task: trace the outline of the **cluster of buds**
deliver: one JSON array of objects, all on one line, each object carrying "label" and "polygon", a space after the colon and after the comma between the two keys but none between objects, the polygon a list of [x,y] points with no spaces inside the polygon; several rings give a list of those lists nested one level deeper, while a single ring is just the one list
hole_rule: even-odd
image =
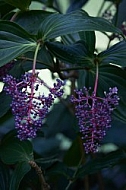
[{"label": "cluster of buds", "polygon": [[112,88],[109,88],[109,92],[108,93],[104,92],[104,98],[98,97],[96,96],[94,92],[90,94],[91,88],[87,89],[88,88],[84,87],[83,90],[75,90],[75,96],[72,95],[71,100],[71,102],[75,104],[75,114],[77,118],[79,121],[80,132],[81,132],[84,145],[86,154],[87,153],[92,152],[94,153],[98,151],[99,143],[103,138],[106,134],[106,130],[111,127],[111,116],[112,112],[117,105],[118,105],[119,99],[118,95],[117,94],[118,90],[116,87]]},{"label": "cluster of buds", "polygon": [[[36,132],[41,128],[43,119],[45,118],[56,97],[61,97],[63,94],[63,90],[62,88],[64,84],[61,80],[58,79],[52,88],[48,87],[48,86],[44,81],[39,78],[38,73],[32,74],[34,73],[25,73],[27,74],[23,75],[21,79],[19,80],[10,75],[6,75],[6,77],[2,79],[5,84],[4,90],[12,97],[12,101],[11,105],[12,109],[12,112],[15,118],[15,127],[17,130],[18,134],[18,138],[21,140],[30,139],[28,138],[33,138],[36,136]],[[47,96],[40,92],[37,93],[35,92],[39,90],[39,86],[43,86],[42,85],[48,88],[49,92]]]}]

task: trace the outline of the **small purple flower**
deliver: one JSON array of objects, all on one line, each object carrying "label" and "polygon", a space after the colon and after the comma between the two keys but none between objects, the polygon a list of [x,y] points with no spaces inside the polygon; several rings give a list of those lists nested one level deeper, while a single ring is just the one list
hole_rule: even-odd
[{"label": "small purple flower", "polygon": [[79,122],[80,131],[82,135],[82,138],[84,142],[85,151],[86,153],[93,152],[97,152],[98,150],[99,143],[103,138],[106,134],[106,129],[110,128],[111,126],[111,116],[112,112],[118,104],[119,100],[119,98],[117,94],[118,90],[116,87],[112,88],[109,88],[109,93],[104,92],[105,98],[98,97],[97,98],[93,92],[90,96],[91,87],[89,90],[85,87],[84,86],[83,90],[75,90],[75,96],[72,95],[71,100],[75,105],[75,114]]},{"label": "small purple flower", "polygon": [[[52,88],[48,87],[46,83],[38,77],[38,73],[37,72],[34,76],[32,73],[25,73],[27,74],[23,75],[21,79],[19,80],[15,78],[10,75],[7,75],[3,80],[3,82],[7,85],[5,85],[4,89],[6,93],[12,96],[12,101],[11,105],[12,109],[12,112],[15,118],[15,128],[17,129],[18,133],[18,138],[22,140],[24,140],[30,138],[34,138],[36,135],[36,133],[41,127],[43,119],[45,118],[56,97],[60,97],[63,95],[63,91],[62,86],[63,86],[63,82],[58,79],[56,83],[54,83],[54,87]],[[36,93],[37,90],[38,92],[39,86],[43,86],[42,85],[46,86],[49,90],[49,92],[47,96],[43,95],[45,94]]]}]

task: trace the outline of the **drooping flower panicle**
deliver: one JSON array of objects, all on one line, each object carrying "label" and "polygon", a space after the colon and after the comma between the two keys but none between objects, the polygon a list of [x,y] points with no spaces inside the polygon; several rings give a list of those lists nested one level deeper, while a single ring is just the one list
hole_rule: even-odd
[{"label": "drooping flower panicle", "polygon": [[[57,79],[56,83],[54,83],[54,87],[52,88],[48,87],[48,85],[42,80],[38,77],[38,73],[32,74],[34,73],[25,73],[27,74],[23,75],[21,79],[19,80],[15,78],[10,75],[7,75],[2,81],[6,84],[4,88],[5,92],[11,96],[12,96],[12,101],[11,105],[12,109],[12,112],[15,118],[15,128],[17,129],[18,133],[18,138],[22,140],[24,140],[30,138],[34,138],[36,135],[36,133],[41,127],[43,119],[45,118],[56,97],[61,97],[63,94],[63,90],[62,88],[64,84],[61,80]],[[39,86],[43,86],[42,85],[46,86],[48,88],[49,92],[47,96],[45,96],[43,92],[41,93],[36,93],[37,90],[38,92]]]},{"label": "drooping flower panicle", "polygon": [[119,98],[117,94],[118,90],[116,87],[112,88],[109,88],[109,93],[104,92],[104,98],[99,97],[98,98],[94,92],[90,94],[91,88],[87,89],[88,88],[84,87],[83,90],[75,90],[75,96],[72,95],[71,100],[75,105],[75,114],[79,122],[80,131],[82,135],[82,138],[84,142],[85,151],[86,153],[93,152],[97,152],[99,145],[99,143],[103,138],[106,134],[106,130],[111,127],[111,116],[112,112],[118,104],[119,100]]}]

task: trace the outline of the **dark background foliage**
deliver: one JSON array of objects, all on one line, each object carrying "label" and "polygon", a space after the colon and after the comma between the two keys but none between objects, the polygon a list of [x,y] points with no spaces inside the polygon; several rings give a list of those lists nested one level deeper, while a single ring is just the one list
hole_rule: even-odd
[{"label": "dark background foliage", "polygon": [[[61,13],[64,1],[52,0],[36,0],[35,2],[39,2],[41,6],[41,10],[29,10],[29,5],[34,1],[28,0],[0,0],[0,75],[0,79],[2,82],[2,76],[1,71],[3,66],[7,66],[8,63],[13,62],[13,67],[8,69],[10,74],[19,79],[22,74],[32,69],[33,57],[36,46],[36,42],[41,39],[42,43],[41,49],[38,54],[36,69],[43,70],[47,69],[51,72],[52,81],[55,77],[55,73],[68,84],[69,94],[67,91],[64,97],[54,104],[47,116],[40,131],[39,130],[37,136],[34,140],[20,141],[16,136],[16,131],[14,127],[14,119],[10,107],[11,99],[3,90],[0,94],[0,190],[40,190],[41,180],[39,180],[38,167],[41,167],[45,180],[50,186],[52,190],[113,190],[124,190],[126,187],[126,95],[126,48],[125,35],[122,30],[122,24],[126,19],[126,0],[109,0],[111,1],[104,0],[97,17],[91,17],[89,13],[85,12],[85,7],[91,0],[69,0],[64,14],[53,14],[55,11]],[[118,108],[114,111],[112,125],[106,136],[101,143],[101,147],[98,153],[94,154],[85,154],[79,131],[78,123],[74,115],[74,110],[69,100],[70,92],[71,94],[76,83],[79,89],[85,86],[94,86],[95,74],[95,68],[94,63],[97,58],[99,65],[99,76],[98,95],[103,97],[103,91],[108,91],[109,86],[118,86],[120,101]],[[95,31],[99,31],[107,37],[106,46],[107,48],[101,51],[96,46],[97,39]],[[111,23],[101,17],[104,12],[114,8],[114,14]],[[113,40],[117,40],[115,46]],[[56,41],[59,36],[60,40]]]}]

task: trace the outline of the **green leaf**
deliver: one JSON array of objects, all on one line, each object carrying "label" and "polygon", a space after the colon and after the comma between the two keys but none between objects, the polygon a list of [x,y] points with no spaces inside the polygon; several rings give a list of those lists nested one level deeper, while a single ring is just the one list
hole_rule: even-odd
[{"label": "green leaf", "polygon": [[119,104],[119,106],[117,106],[117,110],[116,108],[113,113],[115,118],[118,119],[123,122],[126,122],[126,103],[125,99],[126,95],[126,71],[116,66],[108,65],[104,66],[102,66],[100,67],[99,76],[99,84],[98,91],[99,95],[102,95],[104,90],[105,91],[108,92],[110,86],[111,87],[117,87],[118,89],[118,94],[120,99]]},{"label": "green leaf", "polygon": [[41,66],[42,64],[44,68],[46,68],[53,69],[54,65],[53,63],[53,59],[49,52],[47,50],[45,46],[41,46],[41,48],[39,52],[38,51],[37,61],[40,61],[41,62]]},{"label": "green leaf", "polygon": [[21,10],[27,10],[30,4],[31,4],[31,0],[4,0],[5,2],[15,7],[20,9]]},{"label": "green leaf", "polygon": [[81,40],[85,42],[90,52],[93,54],[95,49],[95,43],[96,39],[95,36],[95,32],[93,31],[81,31],[83,32],[79,32],[74,34],[70,34],[63,36],[62,35],[62,40],[65,45],[73,44],[74,43]]},{"label": "green leaf", "polygon": [[89,66],[93,66],[92,62],[93,56],[89,51],[87,46],[85,42],[83,41],[79,41],[74,44],[66,45],[61,44],[63,43],[57,42],[46,42],[45,44],[50,51],[55,57],[63,61],[75,64],[83,65],[88,67]]},{"label": "green leaf", "polygon": [[[49,52],[49,50],[48,52],[45,46],[41,46],[41,48],[38,53],[36,63],[36,69],[48,69],[53,70],[54,68],[54,63],[53,63],[54,61],[52,57]],[[18,69],[19,67],[19,66],[25,71],[27,71],[32,70],[33,66],[34,52],[28,52],[26,53],[22,56],[18,58],[18,60],[16,64],[18,65]],[[13,70],[14,72],[14,69]]]},{"label": "green leaf", "polygon": [[16,169],[15,169],[11,179],[10,184],[9,190],[18,190],[19,188],[20,183],[23,178],[25,175],[25,174],[29,172],[31,168],[29,164],[27,163],[29,162],[20,162],[16,167]]},{"label": "green leaf", "polygon": [[120,30],[110,23],[105,19],[97,17],[93,17],[89,16],[83,11],[76,11],[71,13],[65,14],[54,14],[50,16],[47,17],[42,23],[39,29],[38,36],[38,37],[43,39],[44,41],[61,36],[69,34],[76,33],[82,31],[95,31],[95,30],[103,32],[109,32],[122,33],[121,30]]},{"label": "green leaf", "polygon": [[71,169],[64,164],[65,163],[59,162],[55,162],[57,163],[53,164],[53,166],[48,169],[47,172],[48,175],[56,175],[60,176],[58,175],[64,176],[68,179],[72,179],[71,178],[74,172],[73,169]]},{"label": "green leaf", "polygon": [[126,67],[126,41],[122,41],[112,46],[108,49],[105,51],[101,52],[98,56],[98,57],[100,60],[101,64],[109,64],[111,63],[116,64],[121,66]]},{"label": "green leaf", "polygon": [[50,137],[56,136],[57,133],[61,133],[66,135],[68,137],[75,137],[75,131],[79,132],[78,131],[78,126],[76,126],[76,120],[74,116],[74,114],[73,116],[68,108],[70,103],[68,99],[64,99],[64,103],[60,102],[54,105],[52,109],[49,113],[45,123],[48,127],[48,130],[46,130],[46,134],[49,138]]},{"label": "green leaf", "polygon": [[7,63],[9,62],[20,55],[29,51],[31,51],[35,50],[36,45],[36,41],[35,41],[33,36],[32,36],[28,33],[25,30],[15,23],[7,21],[0,21],[0,66],[2,66]]},{"label": "green leaf", "polygon": [[4,141],[4,138],[1,144],[0,150],[1,156],[2,161],[7,164],[14,164],[18,162],[27,161],[27,162],[31,160],[33,160],[33,150],[31,142],[27,140],[28,141],[21,141],[15,137],[16,138],[6,138]]},{"label": "green leaf", "polygon": [[33,34],[37,34],[38,33],[38,29],[45,18],[52,14],[52,12],[45,11],[41,10],[28,10],[30,11],[21,12],[16,16],[15,21],[18,24],[22,27],[27,31]]},{"label": "green leaf", "polygon": [[2,17],[6,14],[7,14],[14,9],[16,8],[12,6],[7,4],[7,2],[6,4],[4,0],[0,0],[0,16]]},{"label": "green leaf", "polygon": [[84,32],[79,32],[80,39],[85,41],[88,46],[90,52],[93,54],[95,50],[95,40],[96,42],[95,33],[94,31],[82,31]]},{"label": "green leaf", "polygon": [[49,168],[55,164],[55,163],[59,162],[59,158],[56,158],[56,154],[55,156],[46,157],[42,157],[38,159],[35,159],[35,162],[39,163],[39,166],[41,163],[41,169],[42,167],[44,171],[45,170]]},{"label": "green leaf", "polygon": [[[82,143],[80,138],[82,137],[78,136],[77,137],[73,142],[71,146],[67,152],[66,153],[64,157],[64,162],[67,166],[71,167],[75,166],[79,166],[78,165],[82,157],[83,152],[82,149]],[[70,159],[73,158],[75,159]]]},{"label": "green leaf", "polygon": [[95,173],[105,168],[108,168],[113,166],[119,163],[119,161],[124,160],[122,159],[126,158],[126,153],[122,151],[118,150],[118,151],[111,152],[111,153],[103,157],[98,158],[94,159],[92,159],[92,160],[88,162],[79,169],[76,175],[76,177],[84,177],[86,175],[90,174]]},{"label": "green leaf", "polygon": [[9,168],[1,162],[0,163],[0,189],[3,190],[7,190],[9,186],[10,182],[10,179]]}]

